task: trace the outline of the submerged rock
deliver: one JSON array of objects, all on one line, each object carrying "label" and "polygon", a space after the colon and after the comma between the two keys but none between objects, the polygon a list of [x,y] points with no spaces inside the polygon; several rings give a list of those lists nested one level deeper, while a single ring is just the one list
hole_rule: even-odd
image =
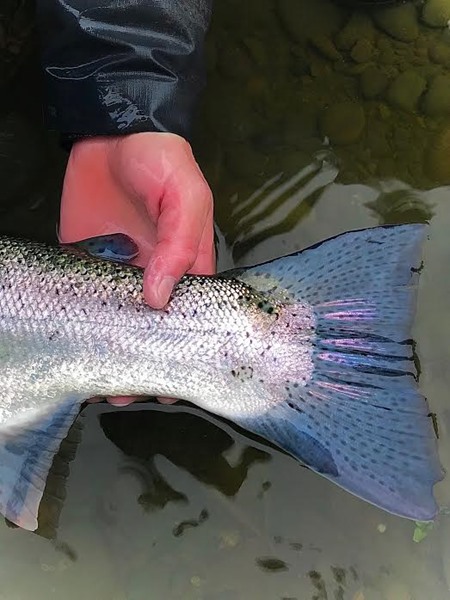
[{"label": "submerged rock", "polygon": [[310,41],[312,45],[316,48],[321,55],[329,60],[333,61],[342,60],[342,57],[331,39],[325,36],[321,35],[312,37]]},{"label": "submerged rock", "polygon": [[332,144],[341,145],[346,145],[356,142],[361,136],[365,127],[366,122],[364,110],[359,103],[350,101],[345,101],[331,106],[322,113],[320,120],[320,127],[322,135],[327,136]]},{"label": "submerged rock", "polygon": [[429,55],[432,60],[436,63],[440,64],[450,69],[450,45],[442,43],[437,43],[430,46],[429,51]]},{"label": "submerged rock", "polygon": [[358,63],[362,63],[369,62],[374,56],[375,50],[374,45],[370,41],[365,39],[361,39],[356,42],[351,51],[351,57],[354,61]]},{"label": "submerged rock", "polygon": [[358,12],[354,12],[344,27],[339,31],[335,37],[335,42],[338,49],[345,50],[349,50],[358,42],[362,40],[373,42],[375,38],[376,31],[372,21],[366,13]]},{"label": "submerged rock", "polygon": [[408,42],[414,41],[419,36],[419,31],[417,15],[417,11],[414,5],[409,3],[399,5],[379,10],[373,13],[375,22],[383,31],[399,41]]},{"label": "submerged rock", "polygon": [[382,70],[375,66],[370,66],[362,73],[360,81],[361,87],[361,92],[364,97],[368,99],[372,99],[381,95],[387,87],[388,83],[388,77]]},{"label": "submerged rock", "polygon": [[450,121],[444,125],[432,140],[429,147],[426,162],[426,170],[429,177],[440,184],[445,185],[450,184]]},{"label": "submerged rock", "polygon": [[446,27],[450,19],[450,4],[449,0],[428,0],[425,5],[422,12],[422,20],[428,25],[432,27]]},{"label": "submerged rock", "polygon": [[418,103],[427,85],[427,81],[415,71],[409,70],[400,74],[393,82],[389,88],[387,94],[387,100],[393,105],[410,112],[414,112],[418,107]]},{"label": "submerged rock", "polygon": [[450,114],[450,74],[436,76],[432,81],[424,99],[423,107],[426,114],[430,116],[440,116]]},{"label": "submerged rock", "polygon": [[339,30],[343,23],[343,13],[334,3],[328,0],[279,0],[278,5],[278,10],[281,22],[286,30],[294,41],[301,43],[312,38],[316,38],[322,36],[331,37]]}]

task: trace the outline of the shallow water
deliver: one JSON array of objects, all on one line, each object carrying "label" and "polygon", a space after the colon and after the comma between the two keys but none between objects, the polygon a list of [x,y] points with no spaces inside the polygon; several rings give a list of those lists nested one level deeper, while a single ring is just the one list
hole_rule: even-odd
[{"label": "shallow water", "polygon": [[[450,482],[446,479],[435,488],[443,512],[421,543],[414,542],[414,523],[393,517],[353,497],[274,450],[194,408],[179,404],[170,407],[147,403],[120,410],[104,405],[90,405],[79,420],[81,436],[68,478],[63,468],[51,480],[65,490],[65,502],[43,504],[40,536],[0,524],[0,600],[29,600],[91,598],[97,600],[188,599],[199,600],[326,600],[444,600],[450,597]],[[196,151],[216,195],[220,267],[257,262],[292,251],[346,230],[383,223],[430,220],[415,331],[421,365],[421,387],[438,419],[441,463],[450,468],[449,349],[450,245],[450,101],[445,105],[445,87],[436,78],[448,76],[450,47],[448,29],[429,27],[417,19],[422,3],[405,5],[400,13],[353,13],[324,2],[297,1],[298,14],[287,18],[288,0],[218,1],[208,47],[210,81],[196,135]],[[29,94],[29,77],[39,78],[31,58],[20,67],[0,118],[0,162],[5,202],[1,209],[1,230],[46,239],[54,237],[58,191],[64,160],[53,139],[42,132],[34,94]],[[349,101],[354,117],[342,127]],[[63,456],[73,447],[67,442]]]}]

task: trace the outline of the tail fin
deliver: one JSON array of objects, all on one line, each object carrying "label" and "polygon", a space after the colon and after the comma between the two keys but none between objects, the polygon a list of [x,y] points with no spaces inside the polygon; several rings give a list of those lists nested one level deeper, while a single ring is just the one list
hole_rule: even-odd
[{"label": "tail fin", "polygon": [[272,409],[257,417],[235,419],[239,424],[275,443],[311,468],[357,496],[397,515],[421,521],[431,520],[438,510],[433,495],[433,485],[442,478],[434,432],[426,402],[418,390],[410,330],[415,307],[416,286],[421,263],[421,248],[426,226],[414,224],[382,227],[347,233],[290,256],[248,269],[237,271],[232,275],[260,290],[290,298],[292,303],[312,307],[315,324],[310,340],[314,369],[308,381],[284,381]]}]

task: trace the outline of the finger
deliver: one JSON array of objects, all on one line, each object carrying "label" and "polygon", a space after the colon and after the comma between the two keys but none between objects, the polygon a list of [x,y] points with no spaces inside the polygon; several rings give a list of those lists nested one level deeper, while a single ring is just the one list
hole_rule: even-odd
[{"label": "finger", "polygon": [[[140,251],[139,261],[144,254],[150,256],[156,241],[156,228],[145,207],[136,202],[132,202],[128,194],[113,176],[116,171],[122,173],[121,164],[114,164],[114,171],[112,171],[108,156],[117,154],[117,138],[90,138],[76,142],[72,148],[66,170],[61,201],[59,236],[62,243],[69,243],[96,236],[120,232],[127,234],[138,243]],[[123,135],[120,140],[128,137]]]},{"label": "finger", "polygon": [[216,272],[216,255],[214,243],[214,230],[212,212],[212,207],[211,210],[211,214],[206,218],[206,223],[198,249],[196,261],[188,272],[192,274],[211,275]]},{"label": "finger", "polygon": [[[206,239],[211,236],[212,220],[212,194],[206,182],[199,171],[192,170],[192,165],[187,164],[185,168],[177,171],[168,181],[160,206],[160,213],[157,224],[157,242],[153,252],[153,256],[146,270],[144,278],[144,293],[149,304],[155,308],[162,308],[167,302],[174,285],[179,279],[195,265],[205,229],[208,230]],[[207,264],[207,268],[211,269],[211,255],[204,247],[202,251],[202,258]],[[211,220],[211,225],[207,224],[207,220]]]},{"label": "finger", "polygon": [[106,398],[107,402],[112,405],[114,406],[118,406],[123,407],[128,405],[138,400],[140,396],[118,396],[116,397],[110,397]]},{"label": "finger", "polygon": [[175,403],[179,400],[178,399],[169,397],[157,397],[157,401],[162,404],[167,404],[167,405]]}]

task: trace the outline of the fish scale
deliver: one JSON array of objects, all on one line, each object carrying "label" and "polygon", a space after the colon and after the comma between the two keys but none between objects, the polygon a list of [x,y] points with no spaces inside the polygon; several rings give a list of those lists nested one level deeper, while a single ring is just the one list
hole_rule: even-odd
[{"label": "fish scale", "polygon": [[413,317],[424,225],[408,225],[376,228],[346,233],[300,252],[264,264],[211,276],[186,276],[178,283],[166,308],[155,311],[144,302],[142,269],[86,255],[97,247],[100,255],[118,257],[123,246],[127,257],[134,255],[134,246],[119,238],[117,247],[107,250],[115,236],[83,242],[76,248],[56,247],[1,236],[0,242],[0,510],[14,522],[27,529],[36,529],[39,503],[52,460],[84,400],[94,396],[151,395],[179,397],[226,418],[277,445],[305,465],[355,495],[397,515],[418,520],[433,519],[437,510],[432,487],[442,476],[429,409],[418,388],[409,331]]}]

